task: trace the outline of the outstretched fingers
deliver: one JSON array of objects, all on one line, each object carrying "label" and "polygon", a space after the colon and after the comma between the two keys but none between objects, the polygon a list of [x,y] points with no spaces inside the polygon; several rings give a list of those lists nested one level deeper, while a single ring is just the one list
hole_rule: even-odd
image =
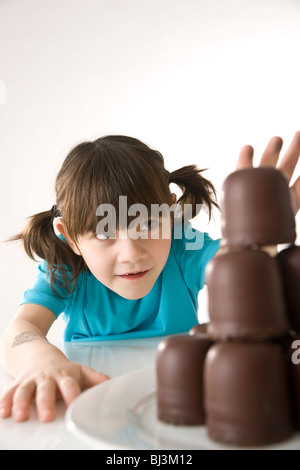
[{"label": "outstretched fingers", "polygon": [[39,420],[45,422],[52,421],[56,416],[56,409],[55,405],[56,401],[57,389],[55,380],[46,378],[37,384],[35,380],[29,380],[26,382],[16,384],[5,392],[0,401],[0,418],[4,419],[10,417],[12,414],[15,421],[20,422],[27,420],[30,416],[30,409],[31,403],[35,398]]},{"label": "outstretched fingers", "polygon": [[276,136],[271,138],[265,150],[262,155],[260,162],[260,166],[263,166],[276,167],[277,163],[279,159],[280,152],[282,148],[283,142],[282,138]]},{"label": "outstretched fingers", "polygon": [[292,202],[293,204],[294,214],[296,214],[300,208],[300,176],[299,176],[291,187]]},{"label": "outstretched fingers", "polygon": [[55,419],[57,411],[56,406],[56,402],[58,398],[62,398],[67,406],[85,390],[93,386],[101,383],[109,379],[109,377],[86,366],[82,366],[76,365],[76,368],[70,372],[68,369],[56,371],[54,374],[48,375],[40,374],[35,378],[16,383],[4,393],[0,400],[0,418],[7,418],[12,415],[15,420],[19,422],[29,419],[31,402],[35,401],[39,420],[43,422],[48,422]]},{"label": "outstretched fingers", "polygon": [[64,371],[61,371],[57,380],[58,387],[61,395],[67,407],[73,402],[73,400],[79,396],[81,392],[85,390],[101,383],[109,379],[109,377],[104,374],[100,373],[89,367],[85,366],[81,366],[81,376],[78,380],[73,377],[69,375]]},{"label": "outstretched fingers", "polygon": [[0,400],[0,418],[8,418],[12,414],[15,420],[19,422],[24,421],[28,419],[30,415],[30,406],[31,402],[34,398],[36,386],[34,381],[30,380],[21,384],[17,383],[6,391],[3,395]]},{"label": "outstretched fingers", "polygon": [[[280,153],[282,148],[283,142],[282,138],[276,136],[271,138],[265,150],[262,155],[259,167],[267,166],[276,168],[284,174],[289,184],[290,183],[299,160],[300,152],[300,131],[297,131],[290,145],[281,160],[279,162]],[[237,161],[236,170],[253,167],[253,153],[254,155],[253,147],[246,145],[241,150]],[[298,177],[290,188],[294,212],[296,214],[300,208],[300,177]]]},{"label": "outstretched fingers", "polygon": [[[259,166],[265,166],[276,167],[284,173],[288,181],[290,182],[299,159],[300,151],[300,131],[297,131],[291,143],[277,167],[283,143],[283,141],[281,137],[276,136],[271,138],[265,150],[262,155]],[[253,156],[254,152],[252,147],[249,145],[245,145],[241,150],[238,159],[236,169],[248,168],[253,166]]]},{"label": "outstretched fingers", "polygon": [[82,389],[84,390],[92,387],[106,381],[110,379],[108,376],[93,369],[87,366],[83,366],[82,369],[83,376],[82,385]]},{"label": "outstretched fingers", "polygon": [[37,386],[36,391],[36,404],[39,420],[43,422],[48,422],[54,420],[56,416],[56,409],[57,387],[56,382],[52,379],[46,378],[40,382]]},{"label": "outstretched fingers", "polygon": [[71,404],[72,401],[80,395],[81,391],[80,385],[76,379],[70,375],[66,374],[63,370],[57,380],[59,390],[64,401],[67,407]]},{"label": "outstretched fingers", "polygon": [[10,417],[12,412],[13,402],[13,398],[17,385],[15,385],[7,390],[3,395],[0,400],[0,418],[4,419]]},{"label": "outstretched fingers", "polygon": [[242,147],[242,148],[239,155],[236,167],[236,170],[252,167],[253,163],[253,156],[254,152],[253,147],[249,145],[246,145]]},{"label": "outstretched fingers", "polygon": [[297,164],[299,159],[300,151],[300,131],[297,131],[291,143],[281,161],[278,167],[285,175],[288,181],[290,181],[292,177]]}]

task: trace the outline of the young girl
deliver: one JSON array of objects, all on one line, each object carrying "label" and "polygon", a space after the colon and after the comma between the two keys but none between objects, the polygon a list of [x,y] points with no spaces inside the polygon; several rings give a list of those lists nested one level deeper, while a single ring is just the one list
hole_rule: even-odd
[{"label": "young girl", "polygon": [[[197,297],[204,284],[204,271],[207,263],[219,249],[219,240],[213,240],[206,234],[193,230],[187,217],[193,218],[202,206],[206,206],[210,218],[213,206],[217,206],[214,187],[193,164],[170,173],[165,169],[162,155],[136,139],[123,136],[106,136],[93,141],[81,143],[72,150],[65,160],[56,180],[56,203],[51,210],[32,216],[24,231],[13,239],[22,239],[27,254],[32,258],[36,255],[42,259],[34,285],[25,292],[16,316],[3,334],[3,346],[6,368],[16,379],[15,383],[3,396],[0,402],[0,415],[3,419],[12,413],[16,421],[28,420],[31,400],[35,399],[40,421],[54,420],[56,398],[62,397],[67,405],[85,389],[109,379],[104,375],[89,368],[69,361],[62,352],[48,342],[46,336],[53,322],[63,312],[66,323],[64,341],[92,341],[165,335],[188,331],[197,321]],[[280,166],[290,180],[298,159],[300,148],[300,133],[297,133]],[[261,164],[276,166],[283,140],[276,137],[271,140],[262,158]],[[253,149],[247,145],[241,151],[238,163],[238,168],[251,166]],[[170,191],[169,183],[176,183],[182,190],[182,195],[173,211],[176,198]],[[300,204],[299,178],[292,188],[297,209]],[[161,209],[153,215],[153,207]]]}]

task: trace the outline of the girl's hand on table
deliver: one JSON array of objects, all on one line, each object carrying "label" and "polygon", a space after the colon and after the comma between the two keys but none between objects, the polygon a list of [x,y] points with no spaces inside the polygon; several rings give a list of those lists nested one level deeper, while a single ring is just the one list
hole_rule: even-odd
[{"label": "girl's hand on table", "polygon": [[[281,170],[284,174],[289,182],[290,182],[299,159],[300,149],[300,131],[297,131],[291,143],[283,157],[281,159],[280,163],[277,165],[282,147],[284,141],[279,137],[275,137],[271,138],[261,158],[259,166],[270,166]],[[253,147],[247,145],[241,148],[237,164],[236,169],[248,168],[253,166],[253,156],[254,152]],[[298,177],[290,188],[293,202],[295,216],[300,207],[300,175]]]},{"label": "girl's hand on table", "polygon": [[27,420],[30,416],[30,405],[32,401],[36,402],[39,421],[48,422],[54,420],[56,416],[56,401],[62,397],[67,406],[83,391],[93,386],[108,380],[107,376],[92,369],[86,366],[74,363],[66,359],[65,363],[61,363],[59,366],[47,367],[47,372],[44,370],[28,370],[15,382],[11,388],[7,390],[0,400],[0,418],[6,418],[13,415],[14,419],[19,422]]}]

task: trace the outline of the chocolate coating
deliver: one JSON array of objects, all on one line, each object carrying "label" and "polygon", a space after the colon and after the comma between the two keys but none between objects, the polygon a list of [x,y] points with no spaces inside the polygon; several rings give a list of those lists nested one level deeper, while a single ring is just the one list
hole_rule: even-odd
[{"label": "chocolate coating", "polygon": [[271,342],[251,343],[233,343],[228,342],[214,344],[207,353],[204,369],[204,388],[207,430],[210,438],[221,443],[237,446],[264,446],[281,441],[289,437],[294,430],[291,413],[286,362],[279,346]]},{"label": "chocolate coating", "polygon": [[190,335],[195,335],[200,336],[200,337],[209,339],[209,337],[207,331],[208,323],[199,323],[195,325],[194,326],[189,332]]},{"label": "chocolate coating", "polygon": [[211,344],[210,340],[204,339],[196,336],[186,335],[187,336],[174,335],[163,340],[160,344],[158,349],[156,365],[157,383],[157,413],[159,421],[180,425],[202,425],[205,421],[205,416],[203,404],[203,365],[206,354]]},{"label": "chocolate coating", "polygon": [[291,246],[282,251],[276,256],[282,273],[284,288],[285,298],[287,306],[287,313],[292,327],[296,332],[300,334],[300,246]]},{"label": "chocolate coating", "polygon": [[223,244],[230,246],[236,245],[249,246],[254,244],[263,245],[273,245],[287,243],[292,243],[296,240],[295,222],[288,183],[285,177],[280,171],[270,167],[259,167],[238,170],[230,174],[226,179],[223,185],[221,201],[221,221]]},{"label": "chocolate coating", "polygon": [[208,264],[206,270],[206,280],[208,291],[210,323],[207,330],[210,337],[216,340],[240,339],[247,340],[265,340],[285,335],[288,331],[289,327],[284,300],[282,282],[279,268],[276,260],[263,251],[257,250],[245,249],[243,250],[229,251],[212,259]]}]

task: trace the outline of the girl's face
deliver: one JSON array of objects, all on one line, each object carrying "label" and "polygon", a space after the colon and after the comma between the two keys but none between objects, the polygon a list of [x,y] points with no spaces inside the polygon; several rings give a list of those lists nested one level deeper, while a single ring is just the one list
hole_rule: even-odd
[{"label": "girl's face", "polygon": [[127,231],[120,233],[114,238],[95,237],[93,234],[89,233],[79,238],[76,244],[70,240],[63,228],[58,226],[58,230],[62,233],[75,253],[82,256],[92,274],[104,285],[121,296],[127,299],[138,299],[143,297],[149,293],[164,267],[169,255],[171,243],[171,225],[166,236],[165,225],[162,238],[161,218],[156,227],[149,229],[148,225],[141,228],[145,235],[148,231],[148,238],[141,238],[133,239]]}]

